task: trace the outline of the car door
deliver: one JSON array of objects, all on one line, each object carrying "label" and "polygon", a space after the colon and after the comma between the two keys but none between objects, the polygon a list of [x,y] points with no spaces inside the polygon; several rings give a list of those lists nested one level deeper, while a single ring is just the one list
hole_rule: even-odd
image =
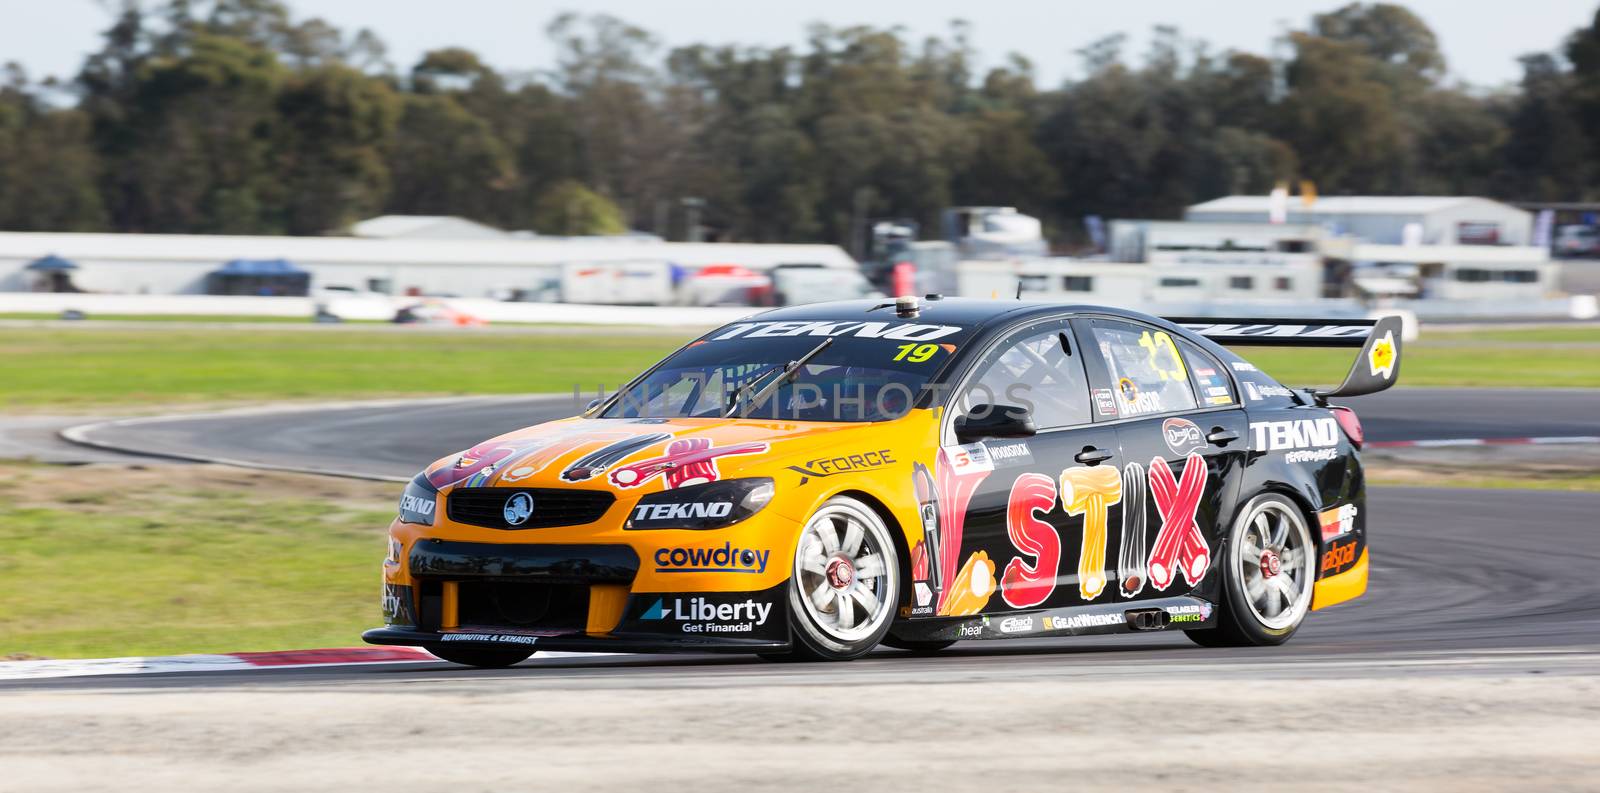
[{"label": "car door", "polygon": [[[938,613],[949,616],[998,613],[1026,609],[1079,605],[1107,598],[1106,527],[1117,520],[1115,499],[1107,496],[1119,486],[1118,439],[1114,428],[1095,426],[1082,354],[1066,318],[1034,322],[1010,331],[987,350],[950,397],[950,417],[938,466],[942,535],[941,566],[945,572]],[[964,439],[951,435],[954,417],[980,410],[985,404],[1024,409],[1037,429],[1031,437]],[[1017,620],[1017,633],[1031,630],[1026,620]]]},{"label": "car door", "polygon": [[1248,423],[1230,375],[1209,353],[1159,328],[1121,319],[1089,318],[1076,322],[1077,330],[1093,353],[1085,360],[1096,394],[1108,394],[1116,415],[1100,417],[1116,427],[1124,463],[1122,475],[1123,523],[1120,527],[1116,566],[1119,597],[1135,600],[1194,593],[1204,597],[1218,595],[1217,576],[1208,575],[1220,552],[1243,474]]}]

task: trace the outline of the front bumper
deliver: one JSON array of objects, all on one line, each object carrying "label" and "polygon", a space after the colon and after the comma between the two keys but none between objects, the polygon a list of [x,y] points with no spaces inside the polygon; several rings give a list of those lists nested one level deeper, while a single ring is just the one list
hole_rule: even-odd
[{"label": "front bumper", "polygon": [[367,631],[362,638],[370,644],[516,646],[583,652],[762,652],[789,648],[786,589],[782,583],[752,591],[635,591],[641,565],[634,547],[616,544],[513,544],[425,538],[413,541],[402,565],[394,561],[385,566],[384,616],[387,627]]}]

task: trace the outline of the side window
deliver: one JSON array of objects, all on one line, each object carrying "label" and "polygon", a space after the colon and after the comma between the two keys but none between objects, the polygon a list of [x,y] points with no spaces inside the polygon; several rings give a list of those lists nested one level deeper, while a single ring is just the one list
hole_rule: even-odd
[{"label": "side window", "polygon": [[1175,339],[1163,331],[1121,322],[1096,320],[1093,325],[1096,344],[1104,357],[1113,383],[1119,414],[1128,417],[1196,408],[1195,394],[1190,385],[1188,371]]},{"label": "side window", "polygon": [[1064,324],[1053,323],[1046,328],[1028,329],[1004,341],[981,362],[977,373],[957,396],[955,403],[959,412],[968,413],[973,406],[984,403],[1013,405],[1029,411],[1037,427],[1042,430],[1090,423],[1090,411],[1087,380],[1081,358],[1073,347],[1071,330]]},{"label": "side window", "polygon": [[1178,345],[1192,375],[1201,406],[1220,406],[1237,404],[1238,398],[1222,365],[1210,355],[1187,341],[1179,340]]}]

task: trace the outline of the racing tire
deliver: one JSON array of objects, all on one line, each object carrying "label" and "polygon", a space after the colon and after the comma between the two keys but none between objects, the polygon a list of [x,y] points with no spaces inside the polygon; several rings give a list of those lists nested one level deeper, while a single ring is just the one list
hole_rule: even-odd
[{"label": "racing tire", "polygon": [[1222,564],[1222,603],[1218,605],[1218,619],[1214,628],[1185,631],[1190,640],[1204,647],[1276,646],[1285,643],[1299,628],[1310,609],[1316,571],[1317,547],[1301,508],[1289,499],[1271,493],[1257,496],[1241,509],[1226,541]]},{"label": "racing tire", "polygon": [[431,654],[445,661],[462,665],[488,669],[509,667],[521,662],[532,656],[535,651],[530,649],[465,647],[434,644],[423,647]]},{"label": "racing tire", "polygon": [[881,516],[866,504],[846,496],[837,496],[824,503],[805,524],[797,544],[787,591],[792,648],[785,654],[762,654],[768,660],[845,661],[863,656],[883,641],[894,621],[900,593],[900,565],[893,536]]}]

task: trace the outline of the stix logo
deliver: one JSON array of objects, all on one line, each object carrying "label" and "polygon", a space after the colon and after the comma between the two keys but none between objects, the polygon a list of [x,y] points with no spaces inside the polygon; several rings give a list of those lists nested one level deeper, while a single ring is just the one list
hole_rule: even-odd
[{"label": "stix logo", "polygon": [[653,554],[657,573],[723,572],[756,574],[765,573],[771,552],[736,548],[726,541],[721,547],[703,548],[660,548]]},{"label": "stix logo", "polygon": [[[1153,458],[1148,470],[1134,463],[1121,470],[1110,466],[1084,466],[1064,470],[1058,482],[1038,473],[1025,473],[1015,478],[1007,502],[1006,525],[1009,538],[1019,554],[1006,563],[999,587],[1003,600],[1014,608],[1030,608],[1047,602],[1057,587],[1064,546],[1057,527],[1043,518],[1059,503],[1065,514],[1084,518],[1077,574],[1080,597],[1087,602],[1097,599],[1107,587],[1108,520],[1110,507],[1123,503],[1122,547],[1117,566],[1121,596],[1130,597],[1143,589],[1147,580],[1156,590],[1165,590],[1179,574],[1192,586],[1201,582],[1210,565],[1210,547],[1195,521],[1209,475],[1203,456],[1192,452],[1185,458],[1182,476],[1178,477],[1163,458]],[[1163,520],[1148,556],[1143,553],[1144,514],[1147,493]]]}]

